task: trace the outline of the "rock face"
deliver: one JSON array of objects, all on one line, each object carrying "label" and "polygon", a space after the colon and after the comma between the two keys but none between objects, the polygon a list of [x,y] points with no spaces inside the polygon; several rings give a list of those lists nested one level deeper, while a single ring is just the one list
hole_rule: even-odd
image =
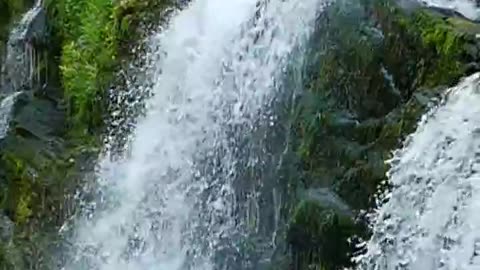
[{"label": "rock face", "polygon": [[159,15],[172,1],[119,1],[114,5],[111,0],[93,1],[42,1],[43,5],[34,6],[31,0],[0,0],[0,48],[3,53],[1,59],[0,101],[6,110],[1,109],[0,126],[0,269],[18,270],[29,269],[41,270],[57,269],[61,263],[51,254],[59,254],[58,250],[65,250],[65,243],[59,234],[59,229],[76,211],[75,192],[86,180],[98,155],[105,113],[108,109],[106,90],[114,78],[113,74],[122,64],[119,60],[127,58],[130,47],[140,35],[134,29],[146,22],[143,17]]},{"label": "rock face", "polygon": [[[51,267],[50,255],[57,246],[58,233],[57,229],[73,210],[70,206],[71,196],[82,172],[79,168],[85,166],[87,161],[77,157],[92,155],[92,151],[72,145],[68,138],[68,124],[67,111],[62,99],[62,88],[58,79],[59,67],[56,58],[55,43],[49,37],[45,11],[42,6],[36,5],[22,16],[11,17],[16,23],[7,23],[13,27],[6,40],[1,40],[6,49],[2,64],[2,79],[0,83],[1,106],[0,111],[0,256],[0,269],[43,269]],[[78,165],[68,161],[73,158],[78,159]]]},{"label": "rock face", "polygon": [[[291,177],[288,182],[288,194],[295,194],[285,207],[288,226],[285,238],[288,243],[287,254],[279,254],[278,264],[272,265],[272,269],[340,269],[351,264],[349,258],[354,252],[355,236],[369,237],[359,213],[374,206],[373,195],[382,184],[387,168],[384,162],[404,137],[413,130],[420,115],[447,87],[456,83],[461,77],[480,70],[480,25],[457,12],[436,8],[427,8],[411,0],[338,0],[319,16],[317,30],[310,43],[304,77],[305,92],[298,100],[292,133],[294,140],[293,145],[300,160],[299,178]],[[131,28],[144,25],[143,17],[151,19],[173,1],[120,1],[118,5],[112,7],[112,1],[93,1],[103,6],[82,6],[85,1],[45,1],[47,7],[38,9],[10,41],[11,48],[18,48],[23,57],[28,50],[37,56],[26,62],[14,61],[3,69],[10,78],[22,73],[14,70],[28,66],[27,77],[5,79],[0,85],[2,98],[17,90],[7,121],[0,120],[9,124],[0,137],[0,269],[50,269],[56,264],[48,254],[61,247],[57,230],[75,209],[73,193],[95,158],[107,104],[105,92],[112,78],[112,72],[122,64],[119,60],[132,43]],[[7,30],[32,3],[28,1],[0,0],[0,51],[7,53]],[[32,84],[31,74],[41,74]],[[90,12],[98,12],[91,16],[83,16]],[[96,30],[86,33],[89,27]],[[187,1],[174,1],[183,4]]]},{"label": "rock face", "polygon": [[32,87],[36,84],[41,84],[45,77],[42,78],[42,66],[47,59],[48,51],[45,47],[48,38],[48,34],[46,22],[46,13],[38,1],[33,8],[28,11],[16,25],[11,32],[7,43],[6,58],[3,64],[2,72],[3,76],[2,82],[4,91],[8,90],[12,92],[19,90],[23,87]]},{"label": "rock face", "polygon": [[[305,92],[298,104],[295,128],[292,132],[297,140],[297,152],[300,157],[304,178],[291,181],[300,189],[327,189],[335,191],[348,205],[354,213],[358,214],[374,206],[373,194],[380,188],[387,188],[383,184],[387,167],[384,163],[406,135],[413,131],[419,118],[426,108],[439,97],[445,88],[454,84],[462,77],[478,70],[480,42],[477,37],[480,32],[480,25],[456,12],[438,8],[429,8],[407,1],[371,0],[354,1],[344,0],[331,5],[319,18],[317,30],[311,43],[306,71]],[[297,206],[293,207],[288,240],[290,244],[293,269],[340,269],[351,264],[347,254],[362,251],[353,249],[356,240],[346,241],[353,236],[367,238],[368,233],[360,215],[353,219],[336,207],[330,207],[328,203],[299,196]]]}]

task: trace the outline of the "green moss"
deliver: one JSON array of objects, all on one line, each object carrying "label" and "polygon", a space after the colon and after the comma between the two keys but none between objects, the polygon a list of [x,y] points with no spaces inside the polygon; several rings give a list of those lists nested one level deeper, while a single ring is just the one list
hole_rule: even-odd
[{"label": "green moss", "polygon": [[[468,59],[465,54],[464,47],[469,41],[474,40],[475,29],[480,30],[480,28],[463,19],[456,17],[446,19],[441,15],[431,10],[422,8],[410,13],[404,11],[391,0],[376,1],[370,7],[383,31],[388,33],[394,32],[386,37],[388,51],[387,55],[401,59],[401,56],[411,57],[413,61],[404,63],[403,68],[408,70],[403,72],[409,80],[405,84],[415,88],[423,87],[434,87],[440,85],[446,85],[450,86],[456,83],[461,76],[465,74],[466,64],[476,59]],[[394,70],[400,63],[392,61],[391,66]],[[402,69],[400,65],[398,69]]]},{"label": "green moss", "polygon": [[[16,224],[12,247],[7,247],[5,243],[0,243],[0,249],[10,250],[18,255],[16,261],[6,256],[4,264],[0,255],[0,265],[16,265],[7,269],[24,269],[21,265],[35,265],[35,269],[53,269],[49,259],[59,245],[58,229],[74,212],[73,194],[84,179],[83,174],[90,169],[97,154],[107,103],[105,94],[113,81],[115,72],[119,69],[122,60],[128,57],[128,47],[139,40],[140,32],[135,29],[149,18],[153,20],[164,20],[155,17],[171,4],[170,0],[153,1],[69,0],[45,0],[51,36],[48,52],[52,62],[49,67],[48,93],[38,92],[23,94],[11,122],[11,129],[7,137],[2,139],[0,153],[0,177],[6,180],[0,184],[0,209]],[[0,16],[0,36],[2,24],[1,20],[5,18]],[[3,8],[6,1],[0,0],[0,4]],[[8,12],[0,7],[0,13]]]},{"label": "green moss", "polygon": [[54,22],[52,26],[61,45],[61,52],[60,61],[62,84],[64,88],[64,95],[69,111],[70,135],[74,138],[80,139],[87,143],[95,143],[90,136],[102,127],[107,100],[105,94],[113,79],[114,72],[119,68],[120,59],[128,55],[127,48],[132,42],[136,42],[140,35],[135,29],[148,17],[165,10],[166,7],[172,5],[172,0],[152,1],[124,0],[120,1],[102,0],[88,0],[84,1],[66,0],[55,1],[51,0],[46,3],[50,21]]},{"label": "green moss", "polygon": [[[448,18],[431,10],[423,9],[405,11],[398,6],[396,1],[384,0],[368,0],[358,1],[342,0],[326,8],[319,18],[317,28],[310,43],[305,74],[305,93],[298,103],[293,129],[296,151],[301,160],[302,182],[305,188],[327,187],[336,192],[354,211],[371,208],[374,204],[373,195],[380,188],[389,188],[380,185],[385,179],[388,166],[384,161],[390,158],[393,150],[401,146],[402,139],[412,132],[432,97],[438,97],[438,93],[468,74],[467,68],[471,62],[478,62],[478,44],[475,34],[480,32],[480,26],[457,17]],[[300,269],[323,267],[336,270],[346,262],[340,261],[325,265],[334,254],[326,255],[320,247],[327,246],[331,235],[341,242],[350,234],[366,235],[365,228],[331,232],[326,228],[343,228],[340,221],[335,221],[335,213],[311,202],[302,202],[294,209],[289,234],[289,240],[295,253],[292,259]],[[335,254],[348,254],[348,246],[340,246],[346,249]]]},{"label": "green moss", "polygon": [[433,16],[424,11],[419,11],[413,19],[420,32],[421,39],[423,44],[427,49],[431,49],[436,54],[435,61],[431,65],[436,67],[431,69],[432,72],[426,75],[424,86],[431,87],[443,84],[450,85],[457,81],[464,72],[461,60],[463,46],[465,43],[464,37],[460,33],[456,32],[449,22]]},{"label": "green moss", "polygon": [[337,269],[340,265],[347,266],[350,264],[349,259],[349,251],[351,248],[347,239],[351,234],[355,226],[350,218],[339,214],[332,210],[323,208],[320,204],[314,201],[302,201],[296,207],[289,225],[287,239],[293,250],[295,269],[311,269],[312,266],[317,268],[312,269]]},{"label": "green moss", "polygon": [[117,63],[117,50],[118,46],[116,26],[116,21],[113,16],[114,10],[113,2],[109,0],[97,0],[81,1],[64,0],[47,2],[47,7],[51,19],[55,22],[53,26],[56,31],[57,39],[62,41],[60,64],[62,83],[64,90],[64,97],[68,106],[70,130],[70,135],[77,138],[87,138],[93,134],[95,130],[101,127],[105,100],[105,92],[110,82]]},{"label": "green moss", "polygon": [[34,184],[34,180],[32,176],[31,171],[25,162],[12,153],[5,152],[1,160],[2,167],[5,169],[7,178],[9,182],[8,187],[8,194],[4,202],[6,205],[1,208],[3,208],[10,212],[16,225],[20,228],[28,223],[33,213],[33,201],[36,196]]},{"label": "green moss", "polygon": [[16,269],[14,268],[15,266],[11,263],[11,259],[8,253],[7,247],[3,245],[0,245],[0,270],[9,270]]}]

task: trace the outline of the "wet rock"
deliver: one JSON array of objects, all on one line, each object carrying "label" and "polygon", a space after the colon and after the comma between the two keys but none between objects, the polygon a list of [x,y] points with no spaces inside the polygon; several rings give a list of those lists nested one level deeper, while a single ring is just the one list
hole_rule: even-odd
[{"label": "wet rock", "polygon": [[47,43],[48,30],[47,32],[46,13],[39,1],[37,5],[24,14],[19,23],[17,23],[10,33],[6,49],[6,55],[5,60],[1,69],[2,76],[1,81],[3,88],[11,92],[23,90],[33,87],[35,83],[41,84],[40,77],[40,70],[42,70],[45,60],[45,54],[46,50],[43,48]]},{"label": "wet rock", "polygon": [[[356,213],[375,206],[374,194],[390,187],[385,177],[389,166],[384,162],[390,158],[393,150],[401,146],[404,138],[414,130],[422,114],[431,106],[436,103],[447,86],[454,84],[463,76],[479,69],[478,62],[480,51],[478,35],[480,31],[479,24],[452,10],[420,6],[410,1],[390,1],[386,0],[358,1],[343,0],[339,7],[332,5],[321,15],[309,49],[313,52],[307,65],[306,93],[299,103],[299,115],[294,128],[304,172],[303,188],[311,193],[302,193],[298,199],[303,200],[294,205],[295,213],[305,213],[308,209],[310,219],[305,218],[291,233],[302,239],[308,239],[306,244],[291,240],[297,257],[291,259],[304,266],[295,269],[308,269],[308,265],[322,266],[326,269],[338,269],[348,264],[348,260],[327,267],[323,264],[330,259],[321,256],[323,243],[329,239],[322,229],[312,232],[307,230],[319,227],[317,217],[322,221],[328,211],[348,217],[343,210]],[[312,245],[310,239],[315,239],[318,250],[309,249],[302,245]],[[348,232],[352,235],[362,235],[366,232],[356,228]],[[347,17],[343,19],[345,6],[353,7]],[[324,190],[329,190],[340,196],[337,200]],[[303,256],[303,262],[296,259]],[[338,239],[345,239],[338,235]]]},{"label": "wet rock", "polygon": [[464,46],[464,50],[467,55],[473,59],[478,59],[479,57],[479,51],[478,47],[474,44],[465,44]]},{"label": "wet rock", "polygon": [[7,216],[0,212],[0,242],[4,243],[8,243],[12,240],[14,231],[14,224]]},{"label": "wet rock", "polygon": [[[351,231],[355,228],[354,222],[349,218],[335,212],[327,209],[317,202],[310,200],[304,200],[296,208],[289,226],[287,236],[287,240],[293,249],[293,269],[308,269],[312,265],[320,265],[327,269],[335,269],[339,265],[348,265],[351,247],[352,243],[347,240]],[[310,262],[309,257],[310,254],[315,254],[316,262]]]},{"label": "wet rock", "polygon": [[9,43],[12,46],[21,46],[26,43],[32,44],[36,44],[45,43],[48,33],[47,28],[46,17],[46,13],[41,5],[35,7],[29,11],[25,14],[21,21],[12,32],[10,36]]}]

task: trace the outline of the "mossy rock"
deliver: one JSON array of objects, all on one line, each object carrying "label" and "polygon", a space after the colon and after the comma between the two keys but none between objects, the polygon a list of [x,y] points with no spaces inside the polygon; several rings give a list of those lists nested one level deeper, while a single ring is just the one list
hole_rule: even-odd
[{"label": "mossy rock", "polygon": [[[341,1],[327,8],[326,12],[319,17],[317,30],[311,43],[306,85],[307,91],[299,102],[297,117],[293,131],[297,140],[298,153],[303,159],[303,168],[308,171],[307,175],[325,174],[325,169],[330,170],[327,175],[334,176],[333,185],[346,179],[362,179],[371,187],[365,196],[369,197],[375,189],[376,184],[384,178],[384,171],[389,168],[381,165],[406,134],[413,131],[420,116],[428,105],[428,100],[446,86],[453,84],[462,76],[468,74],[467,65],[474,59],[466,51],[467,45],[476,46],[476,40],[471,33],[455,27],[450,19],[472,23],[463,18],[445,18],[433,11],[422,8],[408,14],[392,1],[378,0],[361,2]],[[307,180],[308,184],[315,186],[317,181]],[[357,207],[364,208],[369,204],[361,203]],[[359,174],[354,171],[373,172]]]},{"label": "mossy rock", "polygon": [[293,251],[293,265],[294,269],[311,269],[312,265],[316,267],[323,267],[320,269],[336,269],[341,266],[347,266],[351,263],[349,259],[351,248],[348,238],[355,229],[355,225],[351,218],[338,213],[333,210],[325,208],[316,201],[306,200],[299,203],[294,210],[288,229],[287,240]]},{"label": "mossy rock", "polygon": [[[440,99],[441,93],[448,87],[457,83],[460,78],[478,70],[480,41],[477,36],[480,32],[480,25],[461,16],[454,12],[450,13],[418,6],[414,9],[406,9],[397,5],[397,1],[383,0],[340,0],[328,6],[318,19],[316,30],[309,44],[305,76],[305,93],[299,99],[292,132],[304,177],[301,181],[305,189],[323,187],[333,189],[356,213],[375,206],[373,195],[381,188],[385,188],[386,173],[389,168],[385,161],[391,157],[392,151],[401,146],[404,138],[414,130],[422,114],[433,104]],[[319,226],[315,218],[329,211],[302,201],[293,212],[293,220],[298,217],[298,213],[310,212],[297,222],[293,222],[295,230],[304,234],[297,242],[293,241],[293,252],[303,252],[304,246],[315,245],[310,241],[315,241],[318,247],[330,237],[318,232],[312,236]],[[306,252],[298,269],[318,268],[335,269],[342,267],[342,263],[325,265],[321,258],[328,261],[320,249]],[[364,235],[363,226],[345,232],[354,235]],[[292,261],[298,262],[298,258],[292,257]]]},{"label": "mossy rock", "polygon": [[[4,214],[14,223],[14,231],[11,242],[0,242],[0,269],[19,270],[30,268],[41,270],[54,268],[58,265],[51,254],[58,254],[63,248],[58,230],[76,209],[74,193],[86,180],[85,174],[92,172],[95,161],[98,155],[108,102],[106,93],[113,80],[115,71],[120,68],[121,60],[127,57],[128,46],[137,41],[138,33],[133,30],[145,21],[143,17],[156,16],[162,12],[171,1],[113,1],[108,0],[88,1],[61,0],[44,2],[51,37],[41,49],[42,55],[45,49],[48,55],[41,68],[48,69],[46,85],[36,89],[26,89],[16,100],[7,136],[0,141],[0,214]],[[26,7],[13,12],[9,8],[8,13],[18,17],[25,11]],[[0,42],[2,33],[7,39],[8,31],[0,21]],[[8,24],[9,29],[15,20],[9,15]],[[7,2],[0,0],[3,8]],[[4,8],[0,12],[8,12]]]},{"label": "mossy rock", "polygon": [[[0,247],[11,253],[19,254],[20,260],[8,260],[15,267],[10,269],[25,269],[22,265],[37,265],[37,269],[51,269],[51,255],[58,246],[58,228],[73,214],[72,201],[72,195],[82,182],[84,172],[91,169],[93,158],[99,153],[89,149],[72,147],[64,138],[66,134],[64,113],[50,100],[25,94],[20,96],[14,108],[14,112],[7,136],[0,141],[0,179],[2,179],[0,186],[0,210],[7,215],[15,225],[14,236],[11,244],[1,243]],[[90,160],[81,158],[85,154]],[[8,257],[3,260],[12,259]]]}]

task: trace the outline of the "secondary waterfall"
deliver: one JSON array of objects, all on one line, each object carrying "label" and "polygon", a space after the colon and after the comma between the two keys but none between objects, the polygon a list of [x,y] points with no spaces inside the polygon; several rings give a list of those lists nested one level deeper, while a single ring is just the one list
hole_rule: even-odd
[{"label": "secondary waterfall", "polygon": [[[139,119],[123,159],[112,161],[107,155],[99,164],[97,199],[84,206],[86,218],[77,222],[72,241],[74,252],[64,269],[77,269],[122,270],[126,269],[163,270],[198,269],[245,269],[240,266],[225,264],[226,257],[213,259],[216,253],[227,254],[238,249],[236,241],[244,231],[244,224],[236,217],[237,203],[234,180],[240,176],[241,140],[252,132],[258,123],[273,123],[275,119],[268,110],[281,88],[279,85],[290,55],[296,48],[300,47],[313,29],[316,16],[326,0],[259,1],[255,0],[196,0],[173,17],[169,25],[150,39],[148,58],[153,65],[145,67],[149,82],[141,87],[152,91],[153,97],[147,101],[147,114]],[[262,162],[251,159],[251,163]]]},{"label": "secondary waterfall", "polygon": [[0,90],[2,91],[3,99],[0,104],[0,139],[4,138],[8,132],[9,122],[16,99],[22,89],[23,86],[33,87],[33,83],[41,83],[40,74],[37,70],[37,63],[41,57],[37,55],[34,43],[39,43],[40,36],[45,35],[45,15],[42,6],[42,0],[37,0],[32,8],[25,13],[17,24],[10,33],[4,62],[0,64]]},{"label": "secondary waterfall", "polygon": [[367,244],[367,252],[362,259],[361,269],[391,270],[395,269],[424,270],[442,269],[447,270],[459,270],[480,269],[480,217],[478,213],[480,202],[480,105],[480,74],[474,74],[463,81],[457,86],[449,90],[443,102],[425,115],[418,128],[407,140],[403,149],[397,151],[390,163],[392,167],[388,174],[389,180],[394,189],[384,197],[389,200],[378,210],[372,238]]},{"label": "secondary waterfall", "polygon": [[439,7],[455,10],[459,12],[468,18],[474,20],[478,20],[480,16],[480,12],[476,3],[475,0],[418,0],[420,1],[428,5],[428,6]]},{"label": "secondary waterfall", "polygon": [[2,86],[7,86],[14,91],[19,91],[23,87],[33,87],[35,83],[40,84],[42,79],[37,64],[46,58],[45,52],[41,50],[37,50],[36,46],[42,43],[46,33],[46,15],[42,5],[42,0],[36,0],[34,6],[24,14],[22,18],[11,32],[8,40],[5,61],[2,72],[0,74],[0,82]]},{"label": "secondary waterfall", "polygon": [[7,134],[9,126],[9,123],[13,108],[15,103],[15,99],[17,98],[18,94],[18,92],[5,97],[1,102],[0,105],[0,139],[3,139]]}]

